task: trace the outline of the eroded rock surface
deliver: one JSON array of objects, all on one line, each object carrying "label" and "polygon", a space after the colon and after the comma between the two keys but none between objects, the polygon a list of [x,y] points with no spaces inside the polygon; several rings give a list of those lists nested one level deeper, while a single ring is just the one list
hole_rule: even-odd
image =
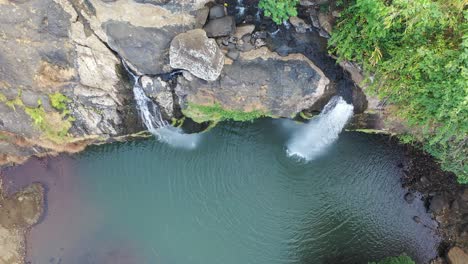
[{"label": "eroded rock surface", "polygon": [[188,109],[184,112],[190,116],[190,105],[218,105],[224,109],[248,112],[253,111],[259,111],[271,116],[290,117],[305,109],[311,108],[323,97],[334,92],[328,86],[330,80],[309,60],[300,54],[292,54],[286,57],[282,57],[266,48],[262,48],[248,52],[241,53],[240,57],[231,64],[226,64],[218,80],[211,82],[201,80],[187,81],[180,77],[176,93],[182,101],[181,105]]},{"label": "eroded rock surface", "polygon": [[125,59],[130,67],[139,74],[157,74],[169,71],[169,46],[173,37],[185,31],[196,27],[196,10],[203,8],[208,1],[204,0],[158,1],[139,1],[127,0],[111,1],[91,0],[87,1],[70,0],[0,1],[0,164],[21,162],[31,155],[53,154],[61,151],[73,152],[81,150],[88,144],[98,141],[104,141],[143,130],[143,126],[138,120],[131,85],[120,58]]},{"label": "eroded rock surface", "polygon": [[33,184],[22,191],[10,197],[5,197],[0,188],[0,263],[5,264],[20,264],[24,263],[25,246],[24,236],[27,229],[38,221],[43,211],[44,191],[40,184]]}]

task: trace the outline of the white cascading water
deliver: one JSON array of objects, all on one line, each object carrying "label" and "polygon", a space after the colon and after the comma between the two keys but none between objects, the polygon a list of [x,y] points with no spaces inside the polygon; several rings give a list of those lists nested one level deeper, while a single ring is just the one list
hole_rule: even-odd
[{"label": "white cascading water", "polygon": [[342,97],[334,96],[327,104],[319,116],[311,120],[294,131],[290,139],[287,144],[287,152],[288,156],[298,157],[307,161],[313,160],[320,155],[334,142],[338,139],[340,133],[353,114],[353,105],[346,103]]},{"label": "white cascading water", "polygon": [[244,0],[237,0],[237,6],[235,7],[238,11],[238,16],[243,16],[245,13],[245,7],[243,1]]},{"label": "white cascading water", "polygon": [[142,120],[149,132],[153,134],[159,141],[166,143],[174,147],[189,149],[193,149],[197,146],[201,136],[200,134],[187,134],[183,132],[181,128],[177,128],[172,126],[163,119],[159,106],[147,97],[143,89],[139,83],[139,77],[134,75],[129,70],[129,73],[134,77],[134,84],[133,91],[137,106],[138,111]]}]

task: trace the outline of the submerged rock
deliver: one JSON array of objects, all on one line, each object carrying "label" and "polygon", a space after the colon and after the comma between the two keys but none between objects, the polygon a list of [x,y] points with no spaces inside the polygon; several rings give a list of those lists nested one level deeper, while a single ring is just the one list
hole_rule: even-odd
[{"label": "submerged rock", "polygon": [[404,197],[405,201],[409,203],[412,203],[414,201],[415,197],[416,196],[412,193],[410,192],[404,195]]},{"label": "submerged rock", "polygon": [[335,92],[329,85],[329,81],[322,71],[303,55],[297,54],[282,57],[266,48],[262,48],[239,54],[239,58],[230,65],[226,65],[218,80],[211,82],[196,80],[190,82],[181,77],[175,92],[182,101],[181,105],[185,114],[199,121],[208,121],[197,117],[196,113],[191,112],[191,105],[205,105],[210,106],[217,105],[223,109],[247,112],[258,111],[270,116],[285,117],[290,117],[305,109],[312,107],[319,102],[321,98],[329,96]]},{"label": "submerged rock", "polygon": [[24,263],[25,243],[25,231],[38,221],[43,211],[44,193],[43,187],[39,184],[34,184],[10,197],[5,197],[0,186],[0,209],[2,213],[0,215],[0,263],[11,264],[17,264]]},{"label": "submerged rock", "polygon": [[216,41],[207,37],[205,31],[200,29],[196,29],[178,35],[172,40],[170,48],[170,64],[172,68],[181,69],[185,69],[197,77],[209,81],[213,81],[217,79],[220,74],[224,64],[224,56],[217,44]]}]

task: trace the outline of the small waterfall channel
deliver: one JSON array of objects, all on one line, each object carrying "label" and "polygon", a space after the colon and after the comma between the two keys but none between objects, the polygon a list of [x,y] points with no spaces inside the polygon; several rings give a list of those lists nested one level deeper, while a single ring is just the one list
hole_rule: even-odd
[{"label": "small waterfall channel", "polygon": [[134,80],[133,91],[137,106],[138,111],[142,120],[149,132],[153,134],[159,141],[166,143],[174,147],[186,149],[192,149],[196,148],[201,138],[201,134],[190,134],[184,133],[182,129],[170,125],[167,121],[163,119],[159,106],[146,95],[139,81],[141,76],[137,76],[129,69],[124,62],[125,67]]},{"label": "small waterfall channel", "polygon": [[353,114],[353,105],[349,104],[340,96],[335,96],[326,105],[320,115],[314,118],[304,125],[300,127],[295,131],[293,133],[287,144],[287,156],[298,157],[307,161],[313,160],[320,155],[334,142],[338,139],[339,135]]}]

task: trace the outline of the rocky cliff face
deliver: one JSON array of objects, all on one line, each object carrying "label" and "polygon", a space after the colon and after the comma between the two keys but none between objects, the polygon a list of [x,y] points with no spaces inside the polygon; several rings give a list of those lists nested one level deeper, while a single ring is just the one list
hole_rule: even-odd
[{"label": "rocky cliff face", "polygon": [[[50,0],[20,1],[0,0],[0,164],[23,162],[28,156],[80,151],[89,144],[107,141],[144,130],[136,112],[131,83],[122,61],[136,74],[142,76],[140,80],[148,96],[158,103],[167,119],[180,117],[181,112],[191,114],[190,105],[216,105],[226,110],[245,111],[260,111],[271,116],[290,117],[305,109],[320,108],[335,91],[328,78],[312,61],[297,53],[282,57],[264,47],[267,32],[256,31],[253,25],[236,26],[233,17],[227,15],[225,8],[203,0],[158,1],[148,0]],[[170,80],[164,76],[176,70],[179,75],[177,80]]]},{"label": "rocky cliff face", "polygon": [[132,1],[112,1],[39,0],[35,1],[0,1],[0,163],[20,162],[29,156],[60,151],[78,151],[91,142],[104,141],[110,138],[133,133],[144,129],[138,121],[133,101],[132,87],[122,66],[120,57],[124,58],[137,73],[154,74],[164,72],[163,66],[167,64],[166,54],[172,37],[188,28],[193,28],[195,24],[195,16],[190,13],[205,2],[176,1],[178,4],[153,1],[143,4]]}]

